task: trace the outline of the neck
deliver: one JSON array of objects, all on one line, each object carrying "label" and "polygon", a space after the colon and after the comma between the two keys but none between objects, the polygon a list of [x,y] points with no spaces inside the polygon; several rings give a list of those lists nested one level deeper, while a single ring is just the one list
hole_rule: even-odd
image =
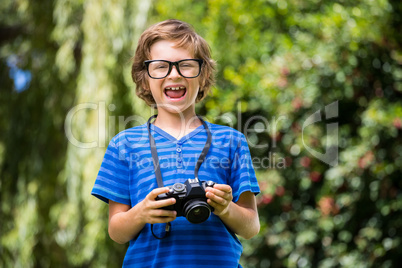
[{"label": "neck", "polygon": [[184,113],[170,113],[162,109],[158,110],[158,115],[154,123],[157,126],[167,132],[174,137],[178,139],[188,134],[193,130],[200,126],[202,124],[196,115],[194,110],[190,112]]}]

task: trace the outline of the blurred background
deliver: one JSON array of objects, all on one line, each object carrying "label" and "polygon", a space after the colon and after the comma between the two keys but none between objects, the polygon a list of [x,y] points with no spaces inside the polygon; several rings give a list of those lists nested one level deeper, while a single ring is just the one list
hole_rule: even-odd
[{"label": "blurred background", "polygon": [[2,0],[0,6],[0,267],[120,267],[127,247],[113,242],[107,234],[107,206],[90,195],[106,147],[113,135],[127,128],[144,123],[153,111],[135,96],[135,86],[131,80],[130,65],[139,35],[149,25],[170,18],[181,19],[191,24],[210,44],[214,59],[218,61],[217,83],[210,96],[197,106],[197,112],[212,122],[231,126],[246,134],[261,188],[258,204],[262,228],[258,236],[243,242],[244,250],[241,262],[245,268],[260,267],[396,267],[402,262],[402,49],[402,2],[398,0],[325,1],[321,0],[288,1],[280,0],[186,0],[164,1],[124,0],[120,1],[70,0]]}]

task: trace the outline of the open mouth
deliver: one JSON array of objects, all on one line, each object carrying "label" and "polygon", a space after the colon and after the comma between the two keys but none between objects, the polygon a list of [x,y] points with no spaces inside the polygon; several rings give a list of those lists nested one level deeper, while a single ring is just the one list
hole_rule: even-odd
[{"label": "open mouth", "polygon": [[166,87],[164,91],[165,95],[169,98],[172,99],[179,99],[186,95],[186,88],[181,86],[179,87]]}]

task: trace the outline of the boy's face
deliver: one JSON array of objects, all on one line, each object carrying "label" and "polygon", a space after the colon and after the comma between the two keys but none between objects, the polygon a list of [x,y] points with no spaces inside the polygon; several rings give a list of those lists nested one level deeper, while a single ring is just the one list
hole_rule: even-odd
[{"label": "boy's face", "polygon": [[[175,66],[172,66],[172,70],[168,76],[162,79],[154,79],[148,76],[148,90],[151,90],[154,99],[157,105],[158,110],[162,109],[170,113],[194,113],[195,109],[195,102],[198,94],[200,81],[199,82],[199,77],[193,78],[185,78],[179,74]],[[176,43],[174,41],[162,40],[152,44],[150,51],[151,60],[165,60],[173,62],[185,59],[193,59],[194,57],[188,49],[175,47]]]}]

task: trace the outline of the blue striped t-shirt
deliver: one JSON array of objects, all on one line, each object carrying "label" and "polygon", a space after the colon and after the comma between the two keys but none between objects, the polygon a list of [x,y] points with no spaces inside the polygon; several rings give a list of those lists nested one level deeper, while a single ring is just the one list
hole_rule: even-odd
[{"label": "blue striped t-shirt", "polygon": [[[218,216],[211,214],[208,220],[199,224],[192,224],[184,217],[178,217],[171,224],[171,231],[168,237],[161,240],[154,238],[151,232],[150,224],[146,224],[137,237],[130,241],[124,260],[123,267],[177,267],[182,265],[186,267],[240,267],[239,261],[242,250],[242,245],[234,233],[225,226]],[[147,124],[124,130],[110,141],[92,191],[93,195],[106,202],[112,200],[132,207],[142,201],[151,190],[158,187],[155,175],[148,136]],[[206,122],[212,134],[212,145],[199,171],[198,176],[201,181],[211,180],[217,183],[231,185],[233,194],[233,201],[237,202],[242,192],[250,191],[258,195],[259,189],[246,139],[243,134],[231,128]],[[168,186],[178,182],[182,183],[189,178],[194,178],[194,171],[195,165],[207,139],[207,133],[202,125],[187,135],[178,140],[154,125],[151,125],[151,132],[155,140],[164,184]],[[160,237],[164,234],[165,224],[154,224],[154,233]]]}]

